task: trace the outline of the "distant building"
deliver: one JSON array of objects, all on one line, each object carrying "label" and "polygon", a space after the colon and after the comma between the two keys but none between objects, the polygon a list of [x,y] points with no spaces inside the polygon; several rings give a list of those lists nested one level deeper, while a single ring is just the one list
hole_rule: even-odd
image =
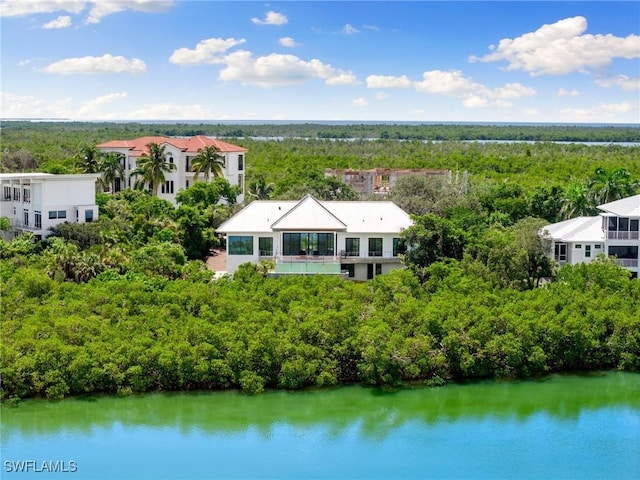
[{"label": "distant building", "polygon": [[39,239],[45,239],[49,234],[49,228],[64,222],[79,223],[87,223],[96,220],[99,214],[98,207],[95,202],[95,185],[99,174],[80,174],[56,175],[45,173],[10,173],[0,175],[0,185],[2,189],[2,195],[0,205],[0,215],[9,218],[15,233],[31,232]]},{"label": "distant building", "polygon": [[[124,178],[116,179],[114,187],[115,192],[132,187],[137,179],[130,174],[137,168],[137,160],[142,156],[149,154],[147,144],[154,143],[164,146],[168,162],[177,166],[174,171],[165,173],[165,184],[158,189],[158,197],[175,203],[175,195],[179,190],[190,187],[195,181],[195,174],[192,170],[193,160],[205,146],[213,146],[224,159],[225,165],[223,171],[224,177],[230,184],[241,187],[241,193],[238,198],[239,203],[244,202],[245,180],[245,157],[247,150],[239,146],[221,140],[201,135],[190,137],[174,137],[152,136],[142,137],[130,140],[115,140],[96,145],[102,153],[113,152],[119,152],[124,156],[123,166],[125,173]],[[205,181],[205,174],[200,174],[197,181]],[[209,182],[214,179],[210,175]]]},{"label": "distant building", "polygon": [[452,174],[451,170],[439,169],[403,169],[381,168],[366,170],[338,169],[325,169],[325,176],[330,176],[335,178],[344,183],[349,185],[362,196],[377,195],[388,195],[400,178],[412,175],[418,175],[450,179]]},{"label": "distant building", "polygon": [[561,265],[568,264],[589,263],[600,253],[615,257],[617,263],[623,267],[631,271],[634,277],[638,277],[640,241],[639,234],[640,210],[640,195],[636,195],[598,206],[601,211],[600,216],[586,217],[579,217],[543,227],[542,231],[550,236],[553,242],[552,249],[553,258]]},{"label": "distant building", "polygon": [[233,274],[241,263],[250,262],[256,263],[265,259],[275,261],[274,275],[297,274],[341,274],[352,279],[366,280],[402,266],[399,254],[403,251],[399,233],[412,224],[410,216],[391,201],[320,201],[309,194],[299,201],[254,201],[221,225],[216,231],[227,236],[227,271]]}]

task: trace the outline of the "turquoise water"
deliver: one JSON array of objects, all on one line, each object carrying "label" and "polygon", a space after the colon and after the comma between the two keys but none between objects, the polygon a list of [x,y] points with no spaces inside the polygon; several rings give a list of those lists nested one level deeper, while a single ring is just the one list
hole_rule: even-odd
[{"label": "turquoise water", "polygon": [[[128,398],[106,397],[77,398],[54,402],[33,400],[23,402],[17,407],[2,406],[2,478],[162,479],[293,478],[342,479],[408,478],[611,479],[640,479],[640,375],[613,372],[587,376],[551,376],[541,380],[510,383],[484,382],[438,388],[418,388],[389,391],[358,386],[317,392],[271,392],[254,397],[231,392],[184,394],[155,394]],[[18,461],[32,460],[40,470],[43,462],[64,462],[64,467],[75,466],[76,472],[60,473],[14,472]]]}]

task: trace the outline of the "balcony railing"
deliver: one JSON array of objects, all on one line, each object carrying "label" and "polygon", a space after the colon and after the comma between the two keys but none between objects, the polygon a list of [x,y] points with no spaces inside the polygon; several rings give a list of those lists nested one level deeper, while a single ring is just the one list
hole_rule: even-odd
[{"label": "balcony railing", "polygon": [[618,240],[635,240],[639,239],[639,231],[606,231],[607,239]]},{"label": "balcony railing", "polygon": [[617,265],[628,268],[637,268],[638,266],[638,259],[621,259],[619,258],[615,260]]}]

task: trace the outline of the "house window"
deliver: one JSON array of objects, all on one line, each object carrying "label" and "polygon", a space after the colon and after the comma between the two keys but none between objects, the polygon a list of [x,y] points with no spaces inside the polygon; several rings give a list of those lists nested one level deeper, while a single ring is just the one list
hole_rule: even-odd
[{"label": "house window", "polygon": [[382,264],[375,264],[375,275],[381,275],[382,273]]},{"label": "house window", "polygon": [[591,256],[591,245],[585,245],[585,255],[583,255],[587,258],[590,258]]},{"label": "house window", "polygon": [[165,182],[161,187],[161,193],[166,194],[173,194],[174,192],[174,181],[165,181]]},{"label": "house window", "polygon": [[581,249],[582,247],[582,245],[580,244],[575,244],[575,247],[573,248],[577,249]]},{"label": "house window", "polygon": [[30,189],[25,189],[27,188],[23,189],[23,202],[30,203]]},{"label": "house window", "polygon": [[609,217],[608,220],[608,230],[611,231],[617,231],[618,229],[618,218],[616,217]]},{"label": "house window", "polygon": [[273,237],[259,237],[259,256],[273,256]]},{"label": "house window", "polygon": [[563,243],[558,243],[556,244],[555,245],[555,249],[554,258],[557,262],[562,263],[567,261],[567,245]]},{"label": "house window", "polygon": [[93,221],[93,210],[86,210],[85,213],[85,222],[89,223]]},{"label": "house window", "polygon": [[191,185],[190,184],[189,180],[186,180],[185,183],[186,188],[187,188]]},{"label": "house window", "polygon": [[57,219],[57,211],[49,211],[48,214],[48,218],[51,219]]},{"label": "house window", "polygon": [[38,229],[42,228],[42,216],[41,211],[34,211],[34,225],[36,229]]},{"label": "house window", "polygon": [[186,156],[185,161],[185,172],[190,172],[191,170],[191,166],[190,157],[188,156]]},{"label": "house window", "polygon": [[624,218],[619,218],[618,225],[618,230],[621,231],[628,231],[629,229],[629,218],[626,218],[622,217]]},{"label": "house window", "polygon": [[25,209],[23,212],[23,214],[24,226],[27,227],[29,226],[29,210]]},{"label": "house window", "polygon": [[14,187],[13,192],[13,200],[15,201],[19,201],[20,199],[20,188],[18,188]]},{"label": "house window", "polygon": [[172,156],[169,157],[169,162],[170,164],[174,164],[174,157]]},{"label": "house window", "polygon": [[311,255],[330,256],[334,255],[334,233],[320,233],[310,232],[308,233],[283,233],[283,245],[282,247],[283,255]]},{"label": "house window", "polygon": [[239,155],[238,156],[238,171],[243,171],[243,162],[244,158],[242,154],[241,154]]},{"label": "house window", "polygon": [[355,265],[353,264],[341,264],[340,268],[342,272],[347,272],[349,278],[354,278],[355,276]]},{"label": "house window", "polygon": [[12,196],[11,195],[11,187],[7,186],[4,186],[3,191],[3,199],[6,200],[11,200]]},{"label": "house window", "polygon": [[370,280],[374,278],[374,264],[367,264],[367,279]]},{"label": "house window", "polygon": [[610,246],[608,253],[610,256],[614,256],[620,259],[638,259],[638,246]]},{"label": "house window", "polygon": [[600,249],[602,248],[601,244],[596,244],[595,247],[595,249]]},{"label": "house window", "polygon": [[631,219],[630,222],[630,226],[629,230],[633,232],[638,232],[639,230],[639,220],[637,219]]},{"label": "house window", "polygon": [[114,179],[114,191],[113,193],[121,191],[121,180],[119,177]]},{"label": "house window", "polygon": [[57,211],[57,218],[60,219],[66,219],[67,215],[67,214],[66,210],[61,210]]},{"label": "house window", "polygon": [[378,256],[382,256],[382,247],[383,239],[381,238],[369,238],[368,242],[368,246],[369,256],[371,257]]},{"label": "house window", "polygon": [[396,257],[400,254],[402,254],[406,253],[406,247],[402,239],[396,237],[394,238],[393,239],[393,256]]},{"label": "house window", "polygon": [[359,256],[360,252],[360,238],[346,238],[345,241],[346,253],[345,251],[346,256]]},{"label": "house window", "polygon": [[229,255],[253,255],[253,236],[229,236],[228,245],[228,251]]}]

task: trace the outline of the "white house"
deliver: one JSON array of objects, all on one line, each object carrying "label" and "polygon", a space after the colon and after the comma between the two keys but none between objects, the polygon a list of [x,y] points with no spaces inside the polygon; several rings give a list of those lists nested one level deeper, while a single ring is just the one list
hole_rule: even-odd
[{"label": "white house", "polygon": [[377,275],[402,267],[398,254],[403,252],[399,233],[412,224],[410,216],[391,201],[320,201],[308,194],[299,201],[254,201],[221,225],[217,231],[226,235],[227,243],[227,271],[233,274],[240,264],[247,262],[258,262],[264,259],[275,260],[275,275],[296,274],[344,274],[350,278],[360,280],[372,279]]},{"label": "white house", "polygon": [[99,214],[98,207],[95,202],[95,187],[98,174],[79,174],[57,175],[42,173],[9,173],[0,175],[0,184],[2,188],[2,195],[0,205],[0,215],[9,218],[15,232],[31,232],[39,239],[43,239],[50,233],[47,229],[60,223],[69,222],[76,222],[80,223],[91,222],[97,219]]},{"label": "white house", "polygon": [[640,195],[636,195],[598,206],[601,211],[600,216],[588,217],[580,217],[545,226],[542,230],[547,232],[553,242],[553,251],[554,258],[560,265],[567,264],[587,263],[600,253],[615,257],[618,264],[630,270],[634,277],[638,277],[639,268],[638,264],[640,245],[639,232],[640,210]]},{"label": "white house", "polygon": [[[97,149],[103,153],[112,152],[117,152],[123,155],[124,178],[116,179],[114,187],[115,192],[125,188],[131,188],[136,180],[131,174],[137,167],[137,161],[140,157],[150,154],[147,145],[154,143],[165,147],[168,162],[173,164],[177,167],[171,172],[165,173],[165,184],[161,186],[158,192],[159,197],[175,203],[175,194],[180,190],[193,185],[195,174],[192,170],[193,158],[197,156],[200,150],[208,146],[213,146],[224,159],[223,177],[232,185],[241,187],[241,193],[237,199],[240,204],[244,201],[245,183],[245,159],[246,149],[221,140],[201,135],[190,137],[175,137],[149,136],[128,140],[115,140],[97,145]],[[204,174],[198,175],[198,181],[205,181]]]}]

